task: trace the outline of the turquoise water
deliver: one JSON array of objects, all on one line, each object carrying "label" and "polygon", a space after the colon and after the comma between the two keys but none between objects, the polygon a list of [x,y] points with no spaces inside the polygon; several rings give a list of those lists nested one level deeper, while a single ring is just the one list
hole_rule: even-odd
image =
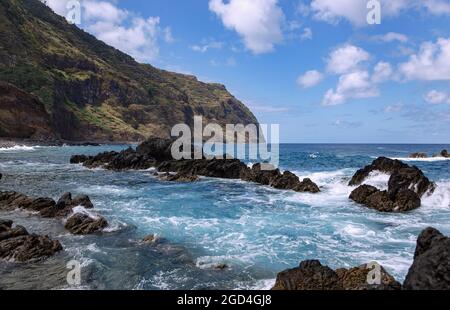
[{"label": "turquoise water", "polygon": [[[376,260],[399,280],[403,280],[412,261],[417,235],[428,226],[433,226],[450,236],[450,161],[442,159],[430,159],[407,162],[416,165],[431,179],[437,182],[438,188],[434,194],[423,199],[422,208],[406,214],[383,214],[360,206],[350,201],[348,197],[353,188],[346,185],[354,172],[379,156],[404,159],[412,152],[436,153],[447,147],[442,145],[280,145],[280,168],[293,171],[302,178],[309,177],[321,187],[321,194],[310,194],[282,191],[240,181],[203,178],[199,183],[179,184],[159,181],[148,171],[112,172],[99,169],[89,170],[77,165],[69,165],[69,157],[74,154],[94,154],[108,150],[122,150],[127,145],[92,147],[22,147],[8,150],[0,149],[0,171],[5,177],[0,183],[0,190],[15,190],[31,195],[57,198],[65,191],[88,194],[96,207],[94,211],[106,217],[111,226],[103,236],[71,236],[64,231],[62,223],[56,220],[43,220],[31,214],[18,211],[0,213],[0,218],[9,218],[27,227],[29,231],[48,234],[62,243],[65,251],[44,262],[24,265],[0,262],[0,288],[67,288],[65,264],[74,258],[82,263],[82,289],[203,289],[270,288],[278,271],[296,266],[303,259],[318,259],[333,268],[354,266]],[[167,240],[156,247],[142,245],[138,241],[148,234],[155,234]],[[387,185],[388,175],[376,173],[366,182],[384,189]],[[226,263],[230,268],[221,271],[215,270],[214,265]]]}]

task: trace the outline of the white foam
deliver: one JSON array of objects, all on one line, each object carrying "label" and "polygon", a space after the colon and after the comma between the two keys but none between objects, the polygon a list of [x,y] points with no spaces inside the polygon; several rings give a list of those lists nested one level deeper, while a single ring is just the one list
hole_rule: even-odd
[{"label": "white foam", "polygon": [[421,158],[413,158],[403,157],[400,157],[396,158],[390,158],[393,159],[402,161],[413,162],[431,162],[446,161],[450,160],[450,158],[443,157],[439,157]]},{"label": "white foam", "polygon": [[100,217],[96,214],[86,209],[85,207],[81,206],[77,206],[72,209],[73,213],[72,215],[75,214],[83,214],[89,216],[91,219],[98,220]]},{"label": "white foam", "polygon": [[436,182],[437,187],[434,192],[430,195],[424,195],[422,199],[422,205],[432,210],[435,209],[450,209],[450,181]]},{"label": "white foam", "polygon": [[376,170],[377,171],[372,171],[363,183],[369,185],[374,186],[381,190],[387,190],[388,186],[388,183],[390,176],[389,174]]},{"label": "white foam", "polygon": [[30,151],[34,151],[39,146],[29,146],[21,145],[17,145],[15,146],[3,148],[0,148],[0,152],[13,152]]}]

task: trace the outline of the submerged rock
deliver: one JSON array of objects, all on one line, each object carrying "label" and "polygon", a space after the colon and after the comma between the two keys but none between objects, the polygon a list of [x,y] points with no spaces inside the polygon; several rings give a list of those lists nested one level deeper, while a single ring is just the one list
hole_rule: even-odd
[{"label": "submerged rock", "polygon": [[401,289],[401,284],[396,281],[392,276],[388,274],[384,268],[380,266],[381,278],[380,284],[368,284],[369,273],[373,267],[369,264],[349,269],[342,268],[335,271],[327,266],[322,265],[318,260],[308,260],[300,263],[299,267],[283,271],[278,274],[273,290],[387,290],[385,289],[397,290]]},{"label": "submerged rock", "polygon": [[0,227],[7,230],[0,230],[0,259],[11,261],[25,262],[35,260],[41,259],[52,256],[57,252],[62,250],[62,247],[59,241],[50,239],[48,236],[30,235],[24,227],[20,226],[12,227],[12,221],[0,220]]},{"label": "submerged rock", "polygon": [[450,290],[450,238],[445,236],[437,230],[433,228],[427,228],[419,235],[412,265],[409,270],[404,283],[404,288],[408,290]]},{"label": "submerged rock", "polygon": [[67,219],[65,226],[65,228],[73,234],[80,235],[84,235],[91,234],[99,232],[103,229],[108,225],[107,221],[102,217],[97,218],[93,218],[85,214],[80,213],[76,213]]},{"label": "submerged rock", "polygon": [[182,173],[178,173],[173,175],[168,173],[164,173],[166,174],[159,175],[159,177],[160,179],[172,182],[188,183],[195,182],[199,180],[199,177],[196,175]]}]

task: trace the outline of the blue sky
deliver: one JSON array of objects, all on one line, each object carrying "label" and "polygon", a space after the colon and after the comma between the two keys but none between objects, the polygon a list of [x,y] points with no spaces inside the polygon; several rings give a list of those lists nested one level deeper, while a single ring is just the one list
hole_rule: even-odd
[{"label": "blue sky", "polygon": [[[332,143],[449,143],[450,136],[450,0],[381,0],[381,25],[370,25],[366,22],[368,0],[196,0],[189,1],[173,0],[103,0],[82,0],[82,22],[80,26],[102,40],[132,55],[138,60],[167,70],[196,75],[201,81],[222,83],[254,112],[261,123],[280,124],[281,142]],[[66,15],[66,0],[49,0],[49,5],[59,14]]]}]

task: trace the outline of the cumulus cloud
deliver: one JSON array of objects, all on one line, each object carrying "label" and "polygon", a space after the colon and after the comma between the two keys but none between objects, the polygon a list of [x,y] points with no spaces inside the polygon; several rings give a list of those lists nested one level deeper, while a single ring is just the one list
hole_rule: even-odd
[{"label": "cumulus cloud", "polygon": [[368,71],[362,70],[364,71],[357,71],[345,74],[340,76],[339,79],[338,84],[335,90],[331,89],[328,90],[325,95],[322,104],[326,106],[338,105],[345,103],[348,99],[367,98],[375,97],[379,96],[379,92],[377,88],[371,80],[370,75]]},{"label": "cumulus cloud", "polygon": [[423,5],[427,8],[430,13],[437,15],[441,15],[450,14],[450,3],[444,0],[423,0]]},{"label": "cumulus cloud", "polygon": [[[113,2],[102,0],[81,0],[82,11],[83,27],[99,39],[112,46],[132,56],[137,60],[143,62],[155,61],[159,53],[159,40],[161,39],[168,43],[174,41],[170,27],[161,27],[159,16],[144,18],[138,16],[132,12],[119,8]],[[64,16],[67,12],[67,4],[68,0],[48,0],[47,4],[57,13]]]},{"label": "cumulus cloud", "polygon": [[347,44],[332,51],[327,61],[327,71],[334,74],[344,74],[357,69],[362,62],[369,60],[370,56],[365,50],[356,46]]},{"label": "cumulus cloud", "polygon": [[309,40],[313,38],[313,34],[311,29],[309,28],[305,28],[304,27],[303,32],[300,36],[300,38],[302,41],[307,40]]},{"label": "cumulus cloud", "polygon": [[390,113],[394,113],[399,112],[403,109],[403,105],[400,101],[400,103],[394,103],[396,104],[386,106],[383,110],[383,112],[388,114]]},{"label": "cumulus cloud", "polygon": [[424,96],[424,100],[429,103],[432,104],[441,104],[446,103],[450,104],[450,94],[449,94],[445,92],[435,90],[431,90]]},{"label": "cumulus cloud", "polygon": [[209,9],[219,17],[226,28],[236,31],[241,36],[245,46],[255,54],[267,53],[273,51],[275,45],[283,40],[282,25],[285,19],[284,15],[276,0],[231,0],[227,3],[222,0],[209,0]]},{"label": "cumulus cloud", "polygon": [[311,70],[298,77],[297,82],[298,85],[303,88],[309,88],[314,86],[320,83],[323,79],[323,74],[316,70]]},{"label": "cumulus cloud", "polygon": [[372,82],[377,83],[384,82],[388,80],[392,77],[394,72],[393,71],[391,64],[383,61],[380,61],[375,65],[374,70],[372,77]]},{"label": "cumulus cloud", "polygon": [[418,53],[411,55],[408,61],[399,65],[399,71],[408,79],[413,80],[413,79],[429,81],[450,80],[450,38],[439,38],[436,43],[430,42],[426,42],[422,44]]}]

